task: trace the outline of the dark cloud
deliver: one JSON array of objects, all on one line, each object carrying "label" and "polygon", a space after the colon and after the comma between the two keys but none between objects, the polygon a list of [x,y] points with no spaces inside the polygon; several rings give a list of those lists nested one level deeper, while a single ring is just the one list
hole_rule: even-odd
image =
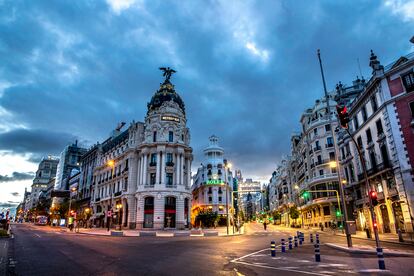
[{"label": "dark cloud", "polygon": [[34,155],[30,155],[29,160],[38,160],[40,155],[53,154],[59,154],[63,150],[64,146],[75,141],[76,137],[72,134],[64,132],[56,132],[52,130],[44,129],[15,129],[0,134],[0,150],[11,151],[24,154],[29,153],[34,153]]},{"label": "dark cloud", "polygon": [[14,192],[10,193],[10,194],[15,197],[19,197],[20,195],[20,193],[18,192]]},{"label": "dark cloud", "polygon": [[194,166],[202,162],[202,151],[212,133],[218,135],[229,159],[247,175],[270,176],[281,156],[288,153],[291,133],[300,129],[299,120],[301,113],[323,94],[315,49],[321,49],[325,67],[328,87],[332,90],[337,82],[350,83],[359,73],[357,58],[361,61],[362,72],[366,77],[370,72],[368,66],[369,50],[373,48],[383,63],[388,63],[409,51],[409,41],[414,24],[380,1],[360,1],[357,6],[351,1],[320,2],[298,1],[260,1],[256,2],[204,1],[202,5],[193,1],[168,2],[164,1],[150,1],[115,12],[104,2],[14,1],[3,1],[0,5],[0,54],[2,58],[0,83],[6,82],[10,84],[0,96],[0,105],[14,121],[27,128],[10,130],[0,134],[0,150],[9,150],[19,153],[31,153],[29,160],[39,162],[41,155],[58,154],[67,143],[79,137],[83,140],[94,142],[104,140],[119,121],[144,120],[147,103],[161,81],[161,75],[157,68],[161,65],[174,67],[178,72],[172,80],[185,103],[195,157]]},{"label": "dark cloud", "polygon": [[[12,176],[4,175],[0,175],[0,183],[4,182],[19,181],[31,179],[35,178],[34,177],[34,173],[32,172],[27,173],[23,172],[14,172],[13,171]],[[19,194],[17,193],[12,193],[13,196],[19,196]]]}]

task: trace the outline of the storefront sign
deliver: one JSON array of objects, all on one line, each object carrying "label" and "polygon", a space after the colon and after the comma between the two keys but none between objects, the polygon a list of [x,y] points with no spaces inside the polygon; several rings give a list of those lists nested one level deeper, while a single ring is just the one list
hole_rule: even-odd
[{"label": "storefront sign", "polygon": [[165,121],[169,121],[180,122],[180,118],[172,116],[163,116],[162,115],[161,120]]},{"label": "storefront sign", "polygon": [[225,183],[221,180],[214,179],[212,180],[208,180],[206,184],[208,185],[217,184],[223,184]]}]

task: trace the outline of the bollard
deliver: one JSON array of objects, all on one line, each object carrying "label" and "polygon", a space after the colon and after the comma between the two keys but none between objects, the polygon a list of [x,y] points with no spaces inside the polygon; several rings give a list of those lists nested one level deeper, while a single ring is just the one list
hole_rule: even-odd
[{"label": "bollard", "polygon": [[319,244],[319,235],[320,234],[316,233],[316,243]]},{"label": "bollard", "polygon": [[289,246],[289,250],[292,250],[293,249],[292,244],[292,237],[289,237],[288,240]]},{"label": "bollard", "polygon": [[319,245],[317,242],[315,245],[314,243],[315,253],[315,260],[316,262],[320,262],[321,261],[320,254],[320,250]]},{"label": "bollard", "polygon": [[297,236],[294,236],[294,246],[295,248],[298,247],[298,240]]},{"label": "bollard", "polygon": [[302,245],[303,241],[303,233],[300,232],[299,241],[299,245]]},{"label": "bollard", "polygon": [[274,257],[276,256],[276,248],[275,241],[271,241],[271,256]]},{"label": "bollard", "polygon": [[377,253],[379,268],[381,270],[385,270],[385,263],[383,253],[383,249],[379,247],[377,249]]},{"label": "bollard", "polygon": [[404,242],[404,240],[402,234],[401,229],[399,229],[397,230],[399,241],[400,242]]},{"label": "bollard", "polygon": [[313,235],[314,234],[310,233],[310,243],[313,243]]},{"label": "bollard", "polygon": [[284,253],[286,252],[285,245],[285,239],[281,239],[281,252]]}]

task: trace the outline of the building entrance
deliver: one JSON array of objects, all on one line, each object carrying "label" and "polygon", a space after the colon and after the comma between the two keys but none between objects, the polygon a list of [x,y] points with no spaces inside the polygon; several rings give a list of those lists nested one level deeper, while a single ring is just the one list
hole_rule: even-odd
[{"label": "building entrance", "polygon": [[154,214],[154,197],[147,197],[145,198],[144,207],[144,228],[153,228]]},{"label": "building entrance", "polygon": [[176,226],[176,198],[174,197],[166,197],[165,199],[165,203],[164,228],[175,228]]}]

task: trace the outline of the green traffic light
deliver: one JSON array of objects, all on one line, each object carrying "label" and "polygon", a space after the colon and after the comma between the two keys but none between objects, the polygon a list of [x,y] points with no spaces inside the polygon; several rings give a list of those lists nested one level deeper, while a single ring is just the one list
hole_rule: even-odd
[{"label": "green traffic light", "polygon": [[335,212],[337,213],[336,214],[338,217],[341,216],[341,212],[339,210]]}]

